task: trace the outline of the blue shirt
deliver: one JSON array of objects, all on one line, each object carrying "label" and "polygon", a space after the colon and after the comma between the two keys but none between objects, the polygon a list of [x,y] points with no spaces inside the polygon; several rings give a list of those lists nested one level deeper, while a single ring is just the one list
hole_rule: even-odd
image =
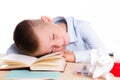
[{"label": "blue shirt", "polygon": [[[74,62],[89,62],[90,58],[90,55],[91,49],[100,49],[105,50],[103,43],[102,43],[96,34],[90,26],[88,22],[76,19],[72,17],[55,17],[53,20],[54,23],[62,22],[66,22],[67,24],[68,33],[70,37],[70,42],[66,47],[67,50],[73,51],[73,52],[75,56],[75,60],[77,60]],[[21,52],[17,50],[17,49],[14,45],[14,44],[8,49],[7,53],[16,53],[20,54]]]},{"label": "blue shirt", "polygon": [[76,62],[88,62],[90,59],[90,55],[91,49],[100,49],[104,51],[104,52],[106,51],[103,44],[100,40],[99,38],[92,28],[91,28],[89,23],[85,21],[79,20],[72,17],[57,17],[52,20],[56,23],[59,22],[65,22],[66,20],[68,31],[68,33],[70,37],[70,44],[67,45],[66,49],[74,52],[75,58],[76,58]]}]

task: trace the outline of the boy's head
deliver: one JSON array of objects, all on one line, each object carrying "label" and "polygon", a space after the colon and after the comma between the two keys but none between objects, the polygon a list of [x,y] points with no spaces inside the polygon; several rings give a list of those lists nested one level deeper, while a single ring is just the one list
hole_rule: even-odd
[{"label": "boy's head", "polygon": [[20,50],[25,54],[29,54],[30,52],[33,53],[37,50],[38,46],[38,40],[34,32],[33,27],[35,27],[32,21],[30,20],[25,20],[21,22],[16,26],[16,27],[14,31],[14,40],[15,44],[19,50]]},{"label": "boy's head", "polygon": [[36,56],[40,56],[50,53],[58,51],[63,50],[65,47],[69,42],[69,37],[66,31],[67,30],[65,30],[60,26],[51,22],[53,21],[49,18],[45,16],[42,16],[41,19],[31,20],[25,20],[19,23],[16,27],[14,31],[14,41],[17,48],[25,54],[27,55]]}]

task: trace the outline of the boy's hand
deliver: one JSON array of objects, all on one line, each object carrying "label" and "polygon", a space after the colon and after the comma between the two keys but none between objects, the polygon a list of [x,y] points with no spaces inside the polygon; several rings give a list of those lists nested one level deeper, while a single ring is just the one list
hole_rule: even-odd
[{"label": "boy's hand", "polygon": [[63,56],[66,61],[71,62],[75,62],[75,57],[72,51],[66,50],[63,51]]}]

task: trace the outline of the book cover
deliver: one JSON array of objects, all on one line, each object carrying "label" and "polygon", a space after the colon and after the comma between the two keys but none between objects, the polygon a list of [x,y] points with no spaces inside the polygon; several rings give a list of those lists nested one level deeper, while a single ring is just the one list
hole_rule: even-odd
[{"label": "book cover", "polygon": [[58,79],[59,78],[61,73],[60,72],[50,71],[31,71],[24,69],[26,70],[20,69],[22,70],[12,70],[6,75],[5,79],[7,80],[11,79],[9,80],[14,79]]}]

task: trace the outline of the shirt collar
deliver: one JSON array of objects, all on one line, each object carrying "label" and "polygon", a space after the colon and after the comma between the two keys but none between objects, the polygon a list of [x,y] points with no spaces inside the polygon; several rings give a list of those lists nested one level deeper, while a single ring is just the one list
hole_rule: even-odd
[{"label": "shirt collar", "polygon": [[77,40],[75,27],[74,29],[74,23],[73,25],[74,22],[72,17],[64,17],[61,16],[53,18],[53,22],[56,23],[60,21],[58,20],[64,19],[67,23],[68,29],[68,33],[70,37],[70,42],[76,42]]}]

